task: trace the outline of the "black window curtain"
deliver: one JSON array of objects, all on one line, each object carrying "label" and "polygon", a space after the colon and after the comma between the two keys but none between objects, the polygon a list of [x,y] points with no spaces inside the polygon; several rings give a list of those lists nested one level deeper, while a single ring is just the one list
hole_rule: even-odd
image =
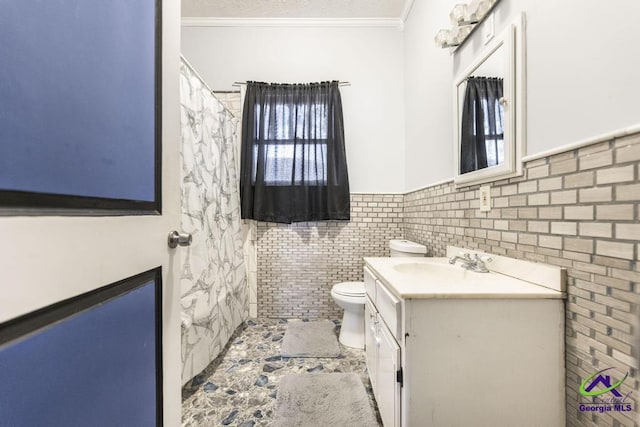
[{"label": "black window curtain", "polygon": [[462,113],[460,159],[460,173],[465,173],[497,165],[504,161],[504,140],[503,117],[503,107],[500,101],[503,95],[503,79],[490,77],[469,77],[467,81]]},{"label": "black window curtain", "polygon": [[338,81],[306,84],[274,84],[255,82],[247,82],[242,123],[241,177],[240,182],[242,218],[281,223],[326,220],[348,220],[350,216],[350,198],[345,149],[342,107]]}]

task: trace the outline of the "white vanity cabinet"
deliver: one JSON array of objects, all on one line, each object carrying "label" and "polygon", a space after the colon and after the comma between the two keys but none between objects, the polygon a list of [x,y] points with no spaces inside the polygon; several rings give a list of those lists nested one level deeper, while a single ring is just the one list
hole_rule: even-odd
[{"label": "white vanity cabinet", "polygon": [[402,372],[400,368],[400,347],[379,314],[369,297],[367,297],[365,308],[365,351],[367,368],[378,407],[384,426],[400,426],[400,408]]},{"label": "white vanity cabinet", "polygon": [[400,300],[396,297],[379,281],[371,270],[365,267],[364,272],[366,297],[365,310],[365,351],[367,367],[381,418],[385,426],[400,426],[401,414],[401,395],[402,375],[400,346],[397,341],[401,331],[401,313]]},{"label": "white vanity cabinet", "polygon": [[[431,426],[464,427],[471,426],[512,427],[563,426],[565,421],[564,322],[563,293],[495,273],[458,272],[459,266],[449,266],[444,259],[428,259],[366,258],[365,285],[367,296],[365,308],[366,362],[384,427]],[[460,281],[442,286],[425,281],[424,272],[429,270],[430,264],[445,277],[459,276]],[[408,273],[415,270],[422,275],[417,278]],[[429,264],[418,268],[414,264]]]}]

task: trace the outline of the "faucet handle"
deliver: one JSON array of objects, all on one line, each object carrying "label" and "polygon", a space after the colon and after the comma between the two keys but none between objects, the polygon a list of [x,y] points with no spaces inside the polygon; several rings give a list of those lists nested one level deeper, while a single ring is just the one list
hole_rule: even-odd
[{"label": "faucet handle", "polygon": [[486,262],[490,262],[494,260],[489,256],[487,255],[479,255],[477,252],[475,255],[475,260],[477,261]]},{"label": "faucet handle", "polygon": [[475,263],[474,267],[474,271],[482,273],[488,273],[491,271],[487,268],[485,263],[493,261],[492,260],[492,258],[487,255],[480,255],[477,253],[475,253],[474,256]]}]

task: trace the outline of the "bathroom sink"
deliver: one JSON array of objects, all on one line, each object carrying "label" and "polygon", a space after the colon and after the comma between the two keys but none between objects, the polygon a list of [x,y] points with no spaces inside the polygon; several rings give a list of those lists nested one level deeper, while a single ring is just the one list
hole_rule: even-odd
[{"label": "bathroom sink", "polygon": [[393,269],[401,273],[415,275],[429,275],[430,278],[437,279],[444,279],[448,280],[455,279],[463,279],[468,271],[460,267],[459,265],[455,266],[445,264],[417,262],[412,262],[410,263],[404,263],[393,266]]},{"label": "bathroom sink", "polygon": [[545,286],[541,286],[527,279],[539,277],[548,277],[540,270],[532,269],[533,263],[517,264],[521,267],[510,269],[519,276],[515,277],[494,271],[487,273],[481,273],[465,269],[458,263],[451,265],[448,258],[443,257],[423,258],[395,258],[365,258],[366,265],[372,270],[377,278],[384,283],[396,297],[405,298],[563,298],[563,293]]},{"label": "bathroom sink", "polygon": [[480,284],[498,281],[496,274],[488,273],[481,273],[465,269],[459,264],[452,265],[448,263],[446,259],[439,259],[429,262],[405,262],[396,264],[391,267],[393,271],[400,274],[405,281],[427,283],[437,283],[444,286],[454,286],[472,287]]}]

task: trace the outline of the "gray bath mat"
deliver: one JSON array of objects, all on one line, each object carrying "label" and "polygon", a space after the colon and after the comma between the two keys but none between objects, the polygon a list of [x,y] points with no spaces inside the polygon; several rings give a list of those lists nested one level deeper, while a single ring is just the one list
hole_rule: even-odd
[{"label": "gray bath mat", "polygon": [[340,354],[340,349],[335,332],[335,324],[329,320],[320,320],[307,322],[299,321],[289,322],[283,339],[281,350],[281,355],[288,357],[338,357]]},{"label": "gray bath mat", "polygon": [[352,426],[373,427],[378,426],[375,416],[364,387],[358,375],[354,373],[331,373],[329,374],[288,374],[280,379],[277,392],[275,421],[273,425],[277,427],[300,427]]}]

